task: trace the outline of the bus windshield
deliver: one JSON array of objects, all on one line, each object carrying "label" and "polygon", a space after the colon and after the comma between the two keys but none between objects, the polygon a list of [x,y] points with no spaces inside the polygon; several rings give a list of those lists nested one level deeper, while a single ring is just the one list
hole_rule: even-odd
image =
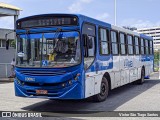
[{"label": "bus windshield", "polygon": [[72,66],[77,65],[81,62],[81,55],[80,44],[79,33],[77,32],[61,32],[57,33],[52,33],[36,34],[32,34],[18,35],[17,60],[16,65],[19,67],[46,67],[57,68],[68,67]]}]

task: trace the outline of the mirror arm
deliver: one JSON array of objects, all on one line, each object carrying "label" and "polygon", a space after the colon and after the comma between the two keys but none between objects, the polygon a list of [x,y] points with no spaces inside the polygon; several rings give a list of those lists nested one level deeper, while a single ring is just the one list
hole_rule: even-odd
[{"label": "mirror arm", "polygon": [[88,38],[86,34],[84,36],[84,43],[85,47],[84,45],[85,49],[85,57],[88,57],[88,53],[89,55],[88,51],[89,47],[87,41],[88,43]]}]

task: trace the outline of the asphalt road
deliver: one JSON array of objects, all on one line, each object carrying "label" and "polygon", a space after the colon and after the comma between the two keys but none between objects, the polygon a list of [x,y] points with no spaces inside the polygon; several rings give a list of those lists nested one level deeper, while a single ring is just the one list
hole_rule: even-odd
[{"label": "asphalt road", "polygon": [[160,81],[158,78],[159,75],[160,74],[156,73],[151,76],[151,79],[147,80],[144,81],[146,82],[142,85],[137,85],[129,84],[113,90],[111,91],[109,96],[106,101],[99,103],[92,102],[91,100],[81,100],[75,101],[77,100],[63,101],[56,101],[43,99],[31,98],[24,98],[16,97],[14,94],[14,90],[13,83],[0,83],[0,111],[22,111],[43,112],[47,112],[46,115],[57,114],[59,114],[56,116],[62,116],[65,114],[62,112],[66,111],[68,115],[69,114],[73,111],[78,111],[88,115],[91,117],[96,115],[98,113],[106,111],[160,111]]}]

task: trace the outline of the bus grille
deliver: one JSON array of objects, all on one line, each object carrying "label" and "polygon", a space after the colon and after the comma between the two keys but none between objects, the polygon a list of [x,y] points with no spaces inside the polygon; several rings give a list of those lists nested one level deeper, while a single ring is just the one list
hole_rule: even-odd
[{"label": "bus grille", "polygon": [[66,73],[65,71],[57,71],[59,72],[53,71],[46,71],[48,70],[44,71],[38,71],[32,70],[34,71],[20,71],[21,74],[32,76],[49,76],[62,75]]},{"label": "bus grille", "polygon": [[49,86],[53,87],[57,86],[57,87],[61,85],[63,83],[44,83],[41,85],[40,83],[36,83],[24,82],[24,85],[28,86],[41,87],[51,87]]}]

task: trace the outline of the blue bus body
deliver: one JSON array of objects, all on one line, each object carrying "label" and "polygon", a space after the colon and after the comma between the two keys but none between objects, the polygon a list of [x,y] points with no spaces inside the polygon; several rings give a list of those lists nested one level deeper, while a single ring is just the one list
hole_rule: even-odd
[{"label": "blue bus body", "polygon": [[[34,39],[43,38],[48,39],[56,35],[50,35],[55,32],[56,32],[57,28],[60,28],[62,32],[62,38],[68,36],[72,37],[76,34],[78,34],[74,32],[78,30],[80,42],[81,55],[81,59],[80,63],[70,67],[62,67],[48,68],[47,65],[44,67],[28,67],[30,66],[25,67],[16,65],[15,71],[16,77],[14,81],[15,91],[15,95],[21,97],[29,97],[33,98],[35,97],[51,99],[83,99],[100,93],[101,80],[103,76],[107,74],[109,77],[109,86],[111,90],[115,88],[131,82],[135,81],[140,78],[141,74],[141,70],[144,65],[145,69],[145,76],[147,77],[153,70],[153,58],[154,60],[153,54],[143,55],[123,55],[122,59],[120,53],[117,55],[112,55],[112,49],[109,54],[105,55],[101,55],[100,52],[99,31],[98,31],[100,27],[105,28],[109,31],[113,30],[118,32],[116,33],[122,32],[127,35],[132,33],[131,31],[116,27],[110,24],[99,21],[85,16],[76,14],[75,16],[78,18],[78,25],[72,26],[51,26],[23,29],[18,29],[17,27],[16,34],[19,35],[24,40],[27,32],[27,39]],[[83,47],[84,41],[82,40],[85,29],[83,32],[83,24],[94,25],[95,29],[95,42],[93,45],[95,50],[94,57],[91,63],[89,63],[87,69],[85,69],[84,51]],[[131,35],[140,37],[138,38],[146,39],[153,42],[153,39],[147,36],[138,34],[136,33]],[[54,15],[63,16],[67,16],[71,14],[49,14],[47,15],[37,15],[40,16],[50,16]],[[17,22],[29,19],[33,19],[38,16],[32,16],[30,17],[24,18],[17,21]],[[48,93],[37,94],[35,90],[44,90]],[[71,32],[65,34],[64,31]],[[41,61],[43,62],[47,64],[47,61]],[[123,67],[123,71],[121,67]],[[115,61],[118,60],[118,62]]]}]

